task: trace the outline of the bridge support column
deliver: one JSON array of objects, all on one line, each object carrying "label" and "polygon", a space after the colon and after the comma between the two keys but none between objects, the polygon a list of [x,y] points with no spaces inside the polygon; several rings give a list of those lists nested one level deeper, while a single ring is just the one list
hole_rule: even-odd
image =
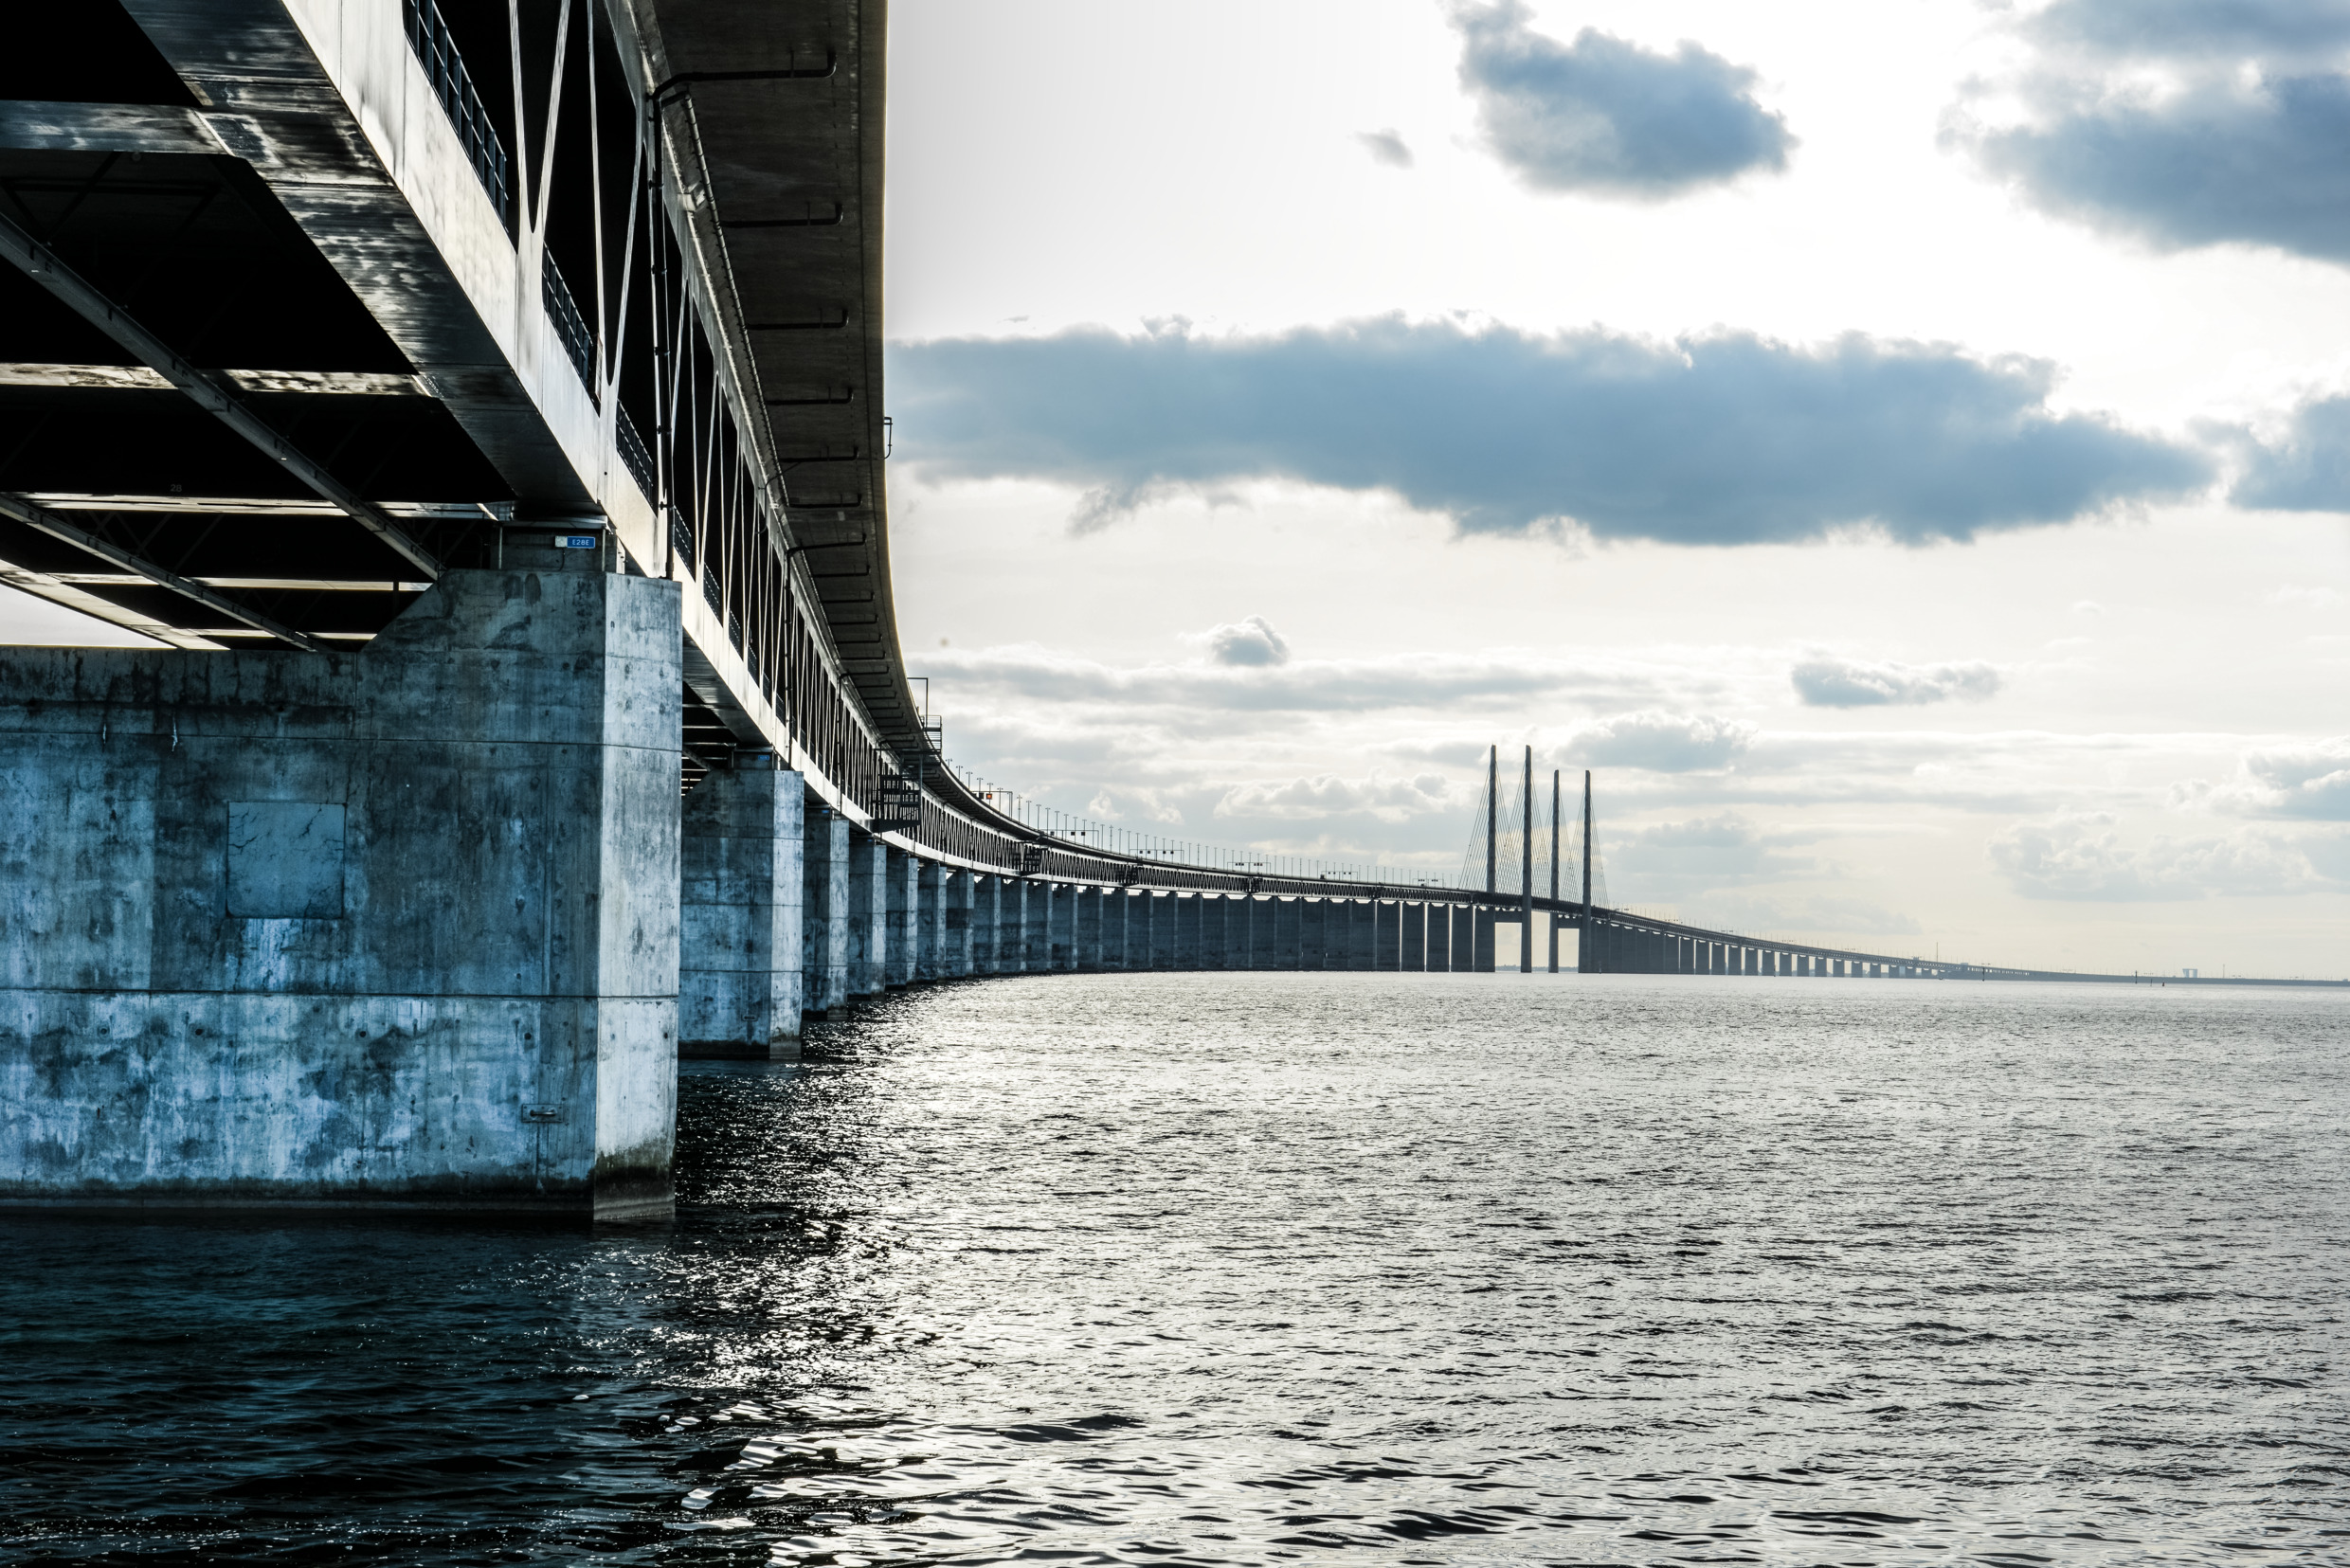
[{"label": "bridge support column", "polygon": [[1104,889],[1102,904],[1103,946],[1102,964],[1106,971],[1123,971],[1130,967],[1128,952],[1130,908],[1132,897],[1123,886]]},{"label": "bridge support column", "polygon": [[1372,954],[1369,967],[1394,973],[1403,967],[1401,936],[1403,906],[1400,901],[1383,900],[1375,903],[1372,926]]},{"label": "bridge support column", "polygon": [[885,988],[886,928],[888,912],[886,843],[851,825],[848,862],[849,904],[846,971],[848,993],[851,999],[877,995]]},{"label": "bridge support column", "polygon": [[1120,889],[1116,896],[1119,904],[1123,967],[1130,971],[1144,971],[1149,968],[1149,921],[1150,910],[1147,890]]},{"label": "bridge support column", "polygon": [[971,881],[969,924],[972,974],[989,976],[1001,973],[999,911],[1001,907],[1003,878],[996,874],[973,874]]},{"label": "bridge support column", "polygon": [[1080,972],[1098,972],[1102,969],[1103,945],[1102,937],[1104,892],[1098,886],[1076,889],[1075,911],[1075,967]]},{"label": "bridge support column", "polygon": [[66,1205],[452,1208],[634,1218],[670,1211],[679,963],[679,597],[676,584],[600,572],[449,571],[365,649],[328,655],[15,648],[0,652],[0,1201]]},{"label": "bridge support column", "polygon": [[1065,884],[1046,884],[1047,912],[1047,965],[1053,972],[1071,972],[1077,967],[1076,937],[1076,887]]},{"label": "bridge support column", "polygon": [[1209,893],[1200,895],[1200,929],[1197,968],[1219,972],[1228,967],[1225,929],[1232,901],[1222,895]]},{"label": "bridge support column", "polygon": [[1485,906],[1477,906],[1474,911],[1475,973],[1494,973],[1496,964],[1495,943],[1496,910]]},{"label": "bridge support column", "polygon": [[1176,932],[1177,897],[1170,892],[1153,892],[1148,895],[1151,908],[1151,968],[1165,971],[1176,968]]},{"label": "bridge support column", "polygon": [[906,851],[885,845],[881,867],[886,877],[885,928],[881,968],[885,985],[892,988],[903,987],[915,980],[919,925],[918,857]]},{"label": "bridge support column", "polygon": [[929,983],[947,977],[943,960],[948,872],[936,861],[918,859],[916,870],[914,981]]},{"label": "bridge support column", "polygon": [[1327,899],[1310,898],[1299,900],[1300,958],[1298,966],[1303,970],[1319,971],[1330,967],[1328,929],[1331,906]]},{"label": "bridge support column", "polygon": [[1022,958],[1024,970],[1031,973],[1050,972],[1053,968],[1051,920],[1053,898],[1052,885],[1039,879],[1023,883],[1023,932]]},{"label": "bridge support column", "polygon": [[1303,899],[1292,897],[1275,897],[1271,903],[1273,935],[1271,967],[1287,972],[1302,968],[1303,916],[1302,912]]},{"label": "bridge support column", "polygon": [[1172,968],[1192,972],[1201,968],[1201,948],[1203,899],[1196,895],[1171,895],[1169,901],[1173,916]]},{"label": "bridge support column", "polygon": [[959,870],[943,872],[939,969],[945,978],[967,978],[974,973],[971,923],[975,877],[968,872]]},{"label": "bridge support column", "polygon": [[829,806],[804,806],[803,938],[803,1007],[806,1013],[820,1018],[847,1001],[848,880],[849,823]]},{"label": "bridge support column", "polygon": [[1399,967],[1403,972],[1423,972],[1430,967],[1428,960],[1428,907],[1424,902],[1401,901],[1396,911],[1399,929]]},{"label": "bridge support column", "polygon": [[678,1048],[680,1055],[796,1059],[803,1004],[804,777],[796,772],[751,767],[709,772],[680,804],[681,883]]},{"label": "bridge support column", "polygon": [[997,972],[1001,974],[1024,974],[1032,967],[1028,961],[1028,934],[1029,902],[1034,888],[1025,879],[1008,875],[1000,878],[997,958]]},{"label": "bridge support column", "polygon": [[999,878],[996,973],[1018,974],[1027,972],[1027,925],[1030,884],[1022,878],[1007,875]]},{"label": "bridge support column", "polygon": [[1272,930],[1268,899],[1256,894],[1244,894],[1238,898],[1235,909],[1228,917],[1228,932],[1236,956],[1235,967],[1256,970],[1268,968]]}]

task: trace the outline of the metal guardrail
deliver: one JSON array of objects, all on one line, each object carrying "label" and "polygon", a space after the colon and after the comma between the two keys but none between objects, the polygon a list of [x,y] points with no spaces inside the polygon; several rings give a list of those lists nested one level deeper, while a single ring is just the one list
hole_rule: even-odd
[{"label": "metal guardrail", "polygon": [[595,371],[595,339],[551,255],[542,260],[542,298],[548,315],[561,337],[569,358],[584,387],[588,391],[592,400],[600,401]]},{"label": "metal guardrail", "polygon": [[621,458],[648,503],[657,499],[657,479],[653,459],[624,406],[615,409],[616,444]]},{"label": "metal guardrail", "polygon": [[515,223],[508,156],[434,0],[403,0],[407,42],[424,68],[478,176],[511,236]]}]

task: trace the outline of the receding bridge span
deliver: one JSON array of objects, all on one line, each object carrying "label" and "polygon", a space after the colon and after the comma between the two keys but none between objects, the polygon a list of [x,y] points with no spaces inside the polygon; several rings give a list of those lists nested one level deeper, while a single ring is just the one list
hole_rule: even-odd
[{"label": "receding bridge span", "polygon": [[913,696],[895,627],[882,465],[892,440],[880,376],[885,9],[868,0],[78,0],[12,17],[0,99],[0,582],[147,638],[142,648],[10,649],[0,659],[0,1201],[45,1204],[454,1207],[624,1217],[666,1213],[678,1054],[790,1053],[804,1016],[919,980],[1021,970],[1166,967],[1493,968],[1495,925],[1513,910],[1582,929],[1586,969],[1788,971],[1915,962],[1745,942],[1568,899],[1218,873],[1069,844],[1000,812],[949,770]]}]

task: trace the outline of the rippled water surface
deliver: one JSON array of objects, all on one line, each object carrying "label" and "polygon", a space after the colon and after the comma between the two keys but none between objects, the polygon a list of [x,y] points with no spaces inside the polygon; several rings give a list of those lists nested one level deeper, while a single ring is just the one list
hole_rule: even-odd
[{"label": "rippled water surface", "polygon": [[84,1561],[714,1562],[2350,1562],[2345,1106],[2350,997],[2312,994],[1829,981],[1247,975],[1010,979],[908,994],[812,1036],[805,1066],[687,1069],[676,1226],[589,1234],[455,1225],[0,1219],[0,1558]]}]

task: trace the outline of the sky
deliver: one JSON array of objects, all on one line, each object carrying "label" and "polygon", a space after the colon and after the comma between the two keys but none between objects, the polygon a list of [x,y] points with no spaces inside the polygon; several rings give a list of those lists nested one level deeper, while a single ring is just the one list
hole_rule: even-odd
[{"label": "sky", "polygon": [[[891,12],[887,298],[893,550],[902,637],[957,763],[981,778],[1130,833],[1452,874],[1482,808],[1485,755],[1594,776],[1601,855],[1616,903],[1753,933],[1993,963],[2115,970],[2350,975],[2350,0],[1445,4],[1438,0],[895,0]],[[0,639],[114,641],[63,611],[0,602]]]},{"label": "sky", "polygon": [[889,287],[894,547],[904,640],[961,765],[1059,809],[1164,837],[1456,873],[1482,799],[1485,752],[1594,775],[1601,856],[1617,902],[1737,929],[1987,962],[2151,971],[2350,974],[2350,5],[2323,0],[1586,4],[900,0],[893,7]]}]

